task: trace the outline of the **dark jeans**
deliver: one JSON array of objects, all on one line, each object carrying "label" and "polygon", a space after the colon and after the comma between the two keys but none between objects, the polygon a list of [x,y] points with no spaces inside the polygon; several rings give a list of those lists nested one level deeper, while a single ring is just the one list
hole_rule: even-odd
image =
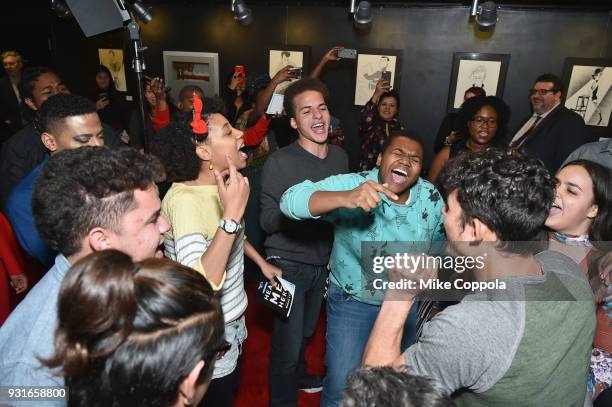
[{"label": "dark jeans", "polygon": [[211,380],[211,381],[202,401],[197,405],[200,407],[232,407],[234,404],[234,399],[240,379],[240,358],[236,369],[231,373],[229,375]]},{"label": "dark jeans", "polygon": [[282,259],[270,259],[271,263],[283,270],[283,278],[295,284],[296,288],[291,311],[288,319],[275,315],[271,348],[269,378],[269,384],[270,406],[296,406],[298,395],[298,382],[301,376],[305,374],[305,367],[304,351],[308,338],[313,335],[319,317],[328,271],[326,266],[315,266]]}]

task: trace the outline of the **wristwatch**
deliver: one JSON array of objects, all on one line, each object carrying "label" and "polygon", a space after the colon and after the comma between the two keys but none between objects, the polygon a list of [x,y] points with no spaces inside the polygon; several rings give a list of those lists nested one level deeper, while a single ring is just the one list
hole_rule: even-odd
[{"label": "wristwatch", "polygon": [[241,224],[232,219],[221,219],[219,222],[219,227],[224,231],[229,234],[237,234],[242,227]]}]

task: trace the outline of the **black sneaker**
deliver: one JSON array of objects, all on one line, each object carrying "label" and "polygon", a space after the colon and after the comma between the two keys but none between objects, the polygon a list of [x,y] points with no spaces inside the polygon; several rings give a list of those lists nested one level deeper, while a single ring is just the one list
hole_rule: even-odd
[{"label": "black sneaker", "polygon": [[308,393],[316,393],[321,392],[323,388],[322,385],[322,377],[318,375],[312,374],[306,374],[301,378],[299,379],[298,386],[299,390]]}]

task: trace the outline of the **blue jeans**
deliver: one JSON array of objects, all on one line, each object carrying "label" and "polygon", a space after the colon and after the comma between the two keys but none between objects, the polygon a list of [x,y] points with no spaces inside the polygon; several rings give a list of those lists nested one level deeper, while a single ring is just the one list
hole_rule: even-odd
[{"label": "blue jeans", "polygon": [[[325,361],[327,370],[323,385],[323,392],[321,402],[321,407],[334,407],[339,405],[345,385],[346,380],[350,373],[361,365],[364,350],[381,306],[372,305],[360,302],[354,299],[335,284],[329,283],[327,306],[327,324]],[[415,338],[417,306],[413,306],[406,322],[402,343],[402,350],[414,343]]]}]

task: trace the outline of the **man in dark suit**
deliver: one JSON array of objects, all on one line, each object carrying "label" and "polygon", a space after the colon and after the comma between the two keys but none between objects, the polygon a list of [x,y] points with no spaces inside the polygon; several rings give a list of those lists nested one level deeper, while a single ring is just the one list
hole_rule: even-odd
[{"label": "man in dark suit", "polygon": [[0,56],[6,75],[0,79],[0,144],[9,137],[20,129],[23,125],[20,110],[21,99],[18,86],[23,68],[23,60],[21,54],[15,51],[5,51]]},{"label": "man in dark suit", "polygon": [[537,78],[533,87],[530,91],[530,99],[533,111],[533,115],[524,122],[509,143],[511,148],[522,150],[529,154],[542,160],[551,174],[555,174],[570,153],[580,146],[590,141],[585,124],[581,116],[560,104],[563,90],[563,85],[560,79],[552,74],[544,74]]}]

